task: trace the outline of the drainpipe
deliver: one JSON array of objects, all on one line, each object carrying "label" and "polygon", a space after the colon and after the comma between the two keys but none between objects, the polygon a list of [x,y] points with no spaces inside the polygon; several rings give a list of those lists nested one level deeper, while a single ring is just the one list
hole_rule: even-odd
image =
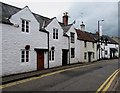
[{"label": "drainpipe", "polygon": [[48,37],[48,70],[49,68],[49,32],[47,33]]},{"label": "drainpipe", "polygon": [[68,42],[69,54],[69,65],[70,63],[70,36],[68,36]]}]

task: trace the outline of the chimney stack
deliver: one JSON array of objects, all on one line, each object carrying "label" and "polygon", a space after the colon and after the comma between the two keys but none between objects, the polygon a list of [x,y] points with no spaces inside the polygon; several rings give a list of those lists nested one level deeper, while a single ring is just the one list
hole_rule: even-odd
[{"label": "chimney stack", "polygon": [[69,13],[65,12],[63,18],[63,23],[64,25],[68,25],[68,14]]},{"label": "chimney stack", "polygon": [[81,29],[79,30],[84,31],[85,31],[85,25],[83,24],[83,20],[81,26],[80,24]]}]

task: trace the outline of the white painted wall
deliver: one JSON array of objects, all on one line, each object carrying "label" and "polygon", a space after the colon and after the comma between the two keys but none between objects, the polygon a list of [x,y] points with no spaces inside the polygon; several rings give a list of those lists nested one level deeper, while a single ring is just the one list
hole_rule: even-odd
[{"label": "white painted wall", "polygon": [[[97,50],[97,45],[98,44],[94,43],[94,49],[92,43],[93,42],[87,42],[87,45],[85,49],[84,45],[84,41],[80,40],[79,39],[81,49],[80,47],[80,62],[88,62],[88,52],[94,52],[94,59],[93,57],[93,53],[91,56],[91,61],[96,61],[97,59],[97,53],[96,55],[97,51],[96,48]],[[87,55],[86,59],[84,59],[84,54],[86,51]]]},{"label": "white painted wall", "polygon": [[[32,71],[37,69],[37,54],[34,48],[39,48],[46,49],[48,48],[47,33],[46,33],[39,31],[39,24],[28,8],[29,7],[25,7],[25,8],[14,15],[12,16],[10,20],[11,22],[19,25],[19,27],[17,28],[13,26],[4,24],[0,24],[1,27],[2,25],[2,68],[3,66],[2,71],[3,76],[6,75],[20,73],[25,72]],[[21,63],[21,49],[24,49],[26,45],[30,45],[30,62],[25,63]],[[21,31],[21,18],[25,19],[30,20],[30,33],[25,33]],[[47,53],[45,53],[45,68],[47,68]]]},{"label": "white painted wall", "polygon": [[[50,63],[50,68],[60,66],[62,65],[62,49],[68,49],[68,38],[64,36],[63,35],[63,30],[59,23],[58,22],[56,18],[54,18],[50,24],[49,22],[49,25],[45,28],[48,32],[49,30],[49,49],[50,51],[52,46],[53,47],[54,45],[55,49],[55,60],[53,61],[49,61]],[[58,30],[58,39],[53,39],[53,28],[57,28]]]},{"label": "white painted wall", "polygon": [[[77,39],[77,34],[75,30],[73,25],[72,25],[66,34],[70,37],[69,40],[70,38],[70,51],[69,49],[70,53],[70,64],[76,63],[80,62],[80,50],[79,52],[80,48],[80,45],[78,40]],[[71,39],[70,34],[71,32],[74,33],[75,33],[75,42],[73,43],[71,43]],[[74,48],[75,50],[75,57],[73,58],[71,58],[71,48]]]},{"label": "white painted wall", "polygon": [[[118,58],[119,54],[119,46],[118,44],[112,44],[108,43],[106,46],[105,43],[102,43],[102,45],[100,44],[101,49],[100,50],[100,58],[105,58],[109,59],[110,57],[110,48],[114,48],[118,50],[118,52],[115,54]],[[99,49],[98,51],[98,60],[99,58]],[[106,56],[105,51],[107,51],[107,55]]]}]

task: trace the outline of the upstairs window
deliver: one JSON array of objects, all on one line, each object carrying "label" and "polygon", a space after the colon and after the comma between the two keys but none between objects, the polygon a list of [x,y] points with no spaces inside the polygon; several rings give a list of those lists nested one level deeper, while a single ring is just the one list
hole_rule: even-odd
[{"label": "upstairs window", "polygon": [[94,47],[94,43],[92,43],[93,49]]},{"label": "upstairs window", "polygon": [[54,28],[53,29],[53,39],[58,39],[58,29]]},{"label": "upstairs window", "polygon": [[29,62],[29,50],[21,50],[21,62]]},{"label": "upstairs window", "polygon": [[74,58],[75,56],[75,49],[73,48],[71,48],[71,58]]},{"label": "upstairs window", "polygon": [[23,20],[22,21],[22,32],[30,33],[29,32],[29,21]]},{"label": "upstairs window", "polygon": [[74,35],[76,34],[71,32],[70,34],[71,38],[71,43],[74,43],[74,37],[75,39]]},{"label": "upstairs window", "polygon": [[84,42],[84,46],[86,49],[87,45],[87,42],[85,40]]}]

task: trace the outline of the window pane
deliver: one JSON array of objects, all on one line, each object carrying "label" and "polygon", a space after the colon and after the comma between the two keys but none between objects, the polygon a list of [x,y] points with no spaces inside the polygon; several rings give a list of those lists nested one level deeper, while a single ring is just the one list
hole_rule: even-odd
[{"label": "window pane", "polygon": [[30,22],[26,21],[26,32],[29,32],[29,23]]},{"label": "window pane", "polygon": [[72,49],[71,47],[71,58],[74,58],[75,57],[75,53],[73,52],[75,52],[73,47]]},{"label": "window pane", "polygon": [[86,59],[87,53],[84,53],[84,59]]},{"label": "window pane", "polygon": [[21,62],[24,62],[24,59],[21,59]]},{"label": "window pane", "polygon": [[24,62],[25,55],[25,51],[23,49],[21,52],[21,62]]},{"label": "window pane", "polygon": [[54,60],[54,51],[52,51],[52,60]]},{"label": "window pane", "polygon": [[23,33],[25,29],[25,22],[26,21],[22,20],[22,29]]},{"label": "window pane", "polygon": [[53,29],[53,39],[55,39],[55,29]]},{"label": "window pane", "polygon": [[87,42],[85,40],[84,45],[84,47],[87,47]]},{"label": "window pane", "polygon": [[94,52],[93,54],[93,60],[94,58]]},{"label": "window pane", "polygon": [[26,51],[26,62],[30,61],[29,60],[29,51]]},{"label": "window pane", "polygon": [[26,62],[29,62],[29,59],[26,59]]},{"label": "window pane", "polygon": [[70,33],[71,35],[71,43],[74,43],[74,33]]},{"label": "window pane", "polygon": [[56,39],[58,39],[58,29],[56,29]]}]

